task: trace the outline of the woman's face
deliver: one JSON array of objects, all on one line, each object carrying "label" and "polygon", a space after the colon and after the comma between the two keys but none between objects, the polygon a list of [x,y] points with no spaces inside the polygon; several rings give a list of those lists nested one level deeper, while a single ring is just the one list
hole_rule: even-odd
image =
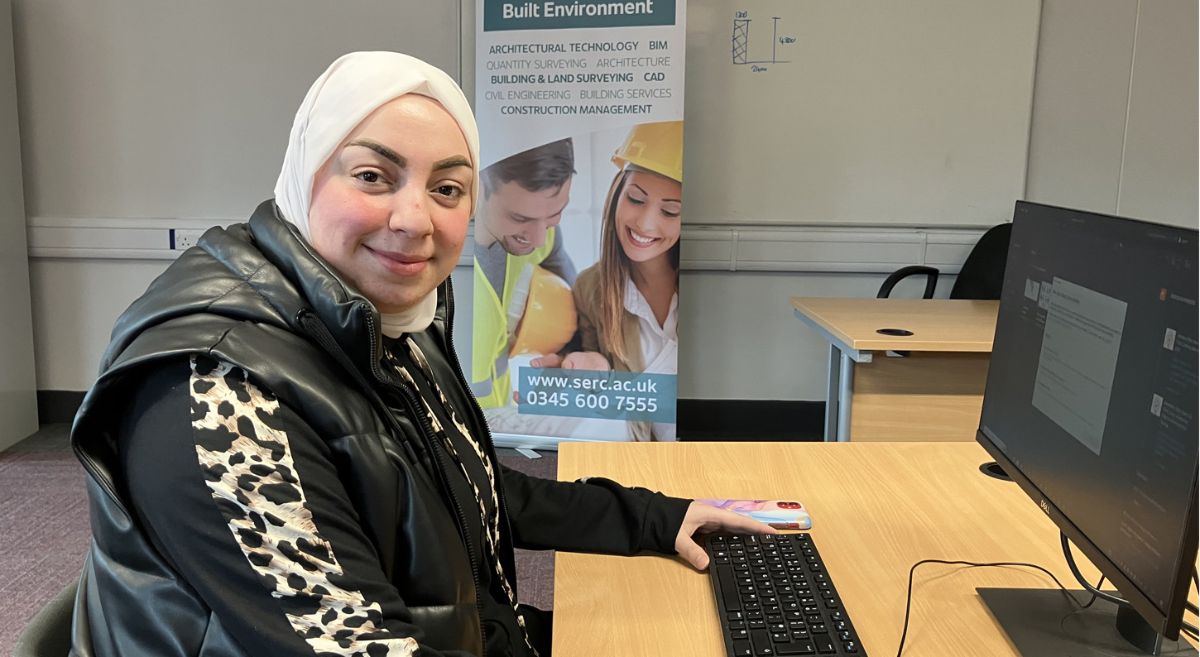
[{"label": "woman's face", "polygon": [[681,183],[651,172],[634,170],[626,174],[626,180],[618,198],[615,213],[615,224],[619,241],[626,256],[635,263],[646,262],[665,255],[679,240],[681,228]]},{"label": "woman's face", "polygon": [[473,173],[467,142],[454,119],[439,103],[422,95],[408,94],[384,104],[362,121],[343,141],[314,177],[308,224],[313,248],[384,313],[395,313],[411,308],[451,274],[462,250],[472,206],[470,195]]}]

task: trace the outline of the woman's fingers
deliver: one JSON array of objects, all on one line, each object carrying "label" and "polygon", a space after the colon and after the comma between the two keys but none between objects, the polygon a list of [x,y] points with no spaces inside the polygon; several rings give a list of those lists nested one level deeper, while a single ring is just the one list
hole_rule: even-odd
[{"label": "woman's fingers", "polygon": [[698,570],[703,570],[708,566],[709,560],[707,553],[695,540],[689,536],[678,538],[676,545],[676,550],[679,555],[692,566]]}]

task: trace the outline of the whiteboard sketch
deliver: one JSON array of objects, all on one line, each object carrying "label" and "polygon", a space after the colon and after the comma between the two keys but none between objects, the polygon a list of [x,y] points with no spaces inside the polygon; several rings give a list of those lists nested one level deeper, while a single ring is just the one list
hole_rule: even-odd
[{"label": "whiteboard sketch", "polygon": [[[736,65],[751,65],[755,71],[766,70],[765,64],[774,64],[789,63],[789,60],[779,58],[786,50],[781,51],[780,46],[789,46],[797,42],[794,36],[780,34],[780,17],[772,16],[769,23],[761,22],[756,26],[752,36],[751,25],[753,21],[747,11],[740,10],[736,12],[732,27],[731,48],[732,63]],[[768,33],[770,38],[769,49],[765,46]]]}]

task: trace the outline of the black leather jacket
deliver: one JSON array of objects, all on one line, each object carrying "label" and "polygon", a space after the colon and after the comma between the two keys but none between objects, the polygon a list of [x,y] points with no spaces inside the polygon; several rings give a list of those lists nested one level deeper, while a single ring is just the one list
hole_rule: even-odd
[{"label": "black leather jacket", "polygon": [[[482,654],[476,571],[483,558],[460,526],[473,500],[455,500],[444,480],[449,463],[419,419],[418,400],[410,393],[408,413],[391,413],[378,393],[381,341],[379,317],[372,304],[346,284],[278,214],[272,201],[261,204],[247,224],[208,230],[197,247],[183,253],[118,320],[97,381],[84,400],[72,430],[73,447],[87,472],[93,537],[75,606],[73,654],[83,656],[149,655],[230,656],[246,654],[205,603],[151,543],[122,493],[115,434],[130,391],[151,368],[186,355],[204,353],[237,366],[293,409],[304,409],[304,418],[325,441],[366,534],[430,647]],[[506,573],[514,573],[513,543],[526,547],[631,554],[646,549],[670,554],[688,502],[598,479],[573,484],[538,480],[505,469],[498,485],[502,533],[498,552]],[[439,307],[427,335],[441,353],[425,353],[441,384],[467,389],[452,345],[453,293],[448,279],[439,289]],[[474,404],[464,421],[495,459],[494,449],[481,412]]]}]

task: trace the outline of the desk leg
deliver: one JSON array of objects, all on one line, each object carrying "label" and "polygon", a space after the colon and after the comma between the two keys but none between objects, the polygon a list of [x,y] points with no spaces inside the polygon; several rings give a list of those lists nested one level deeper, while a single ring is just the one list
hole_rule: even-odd
[{"label": "desk leg", "polygon": [[840,352],[836,345],[831,343],[828,367],[828,376],[824,424],[823,439],[828,442],[836,441],[839,397]]},{"label": "desk leg", "polygon": [[839,388],[838,392],[839,402],[837,410],[837,442],[848,442],[850,438],[850,423],[851,403],[853,387],[854,362],[848,353],[840,352],[840,365]]},{"label": "desk leg", "polygon": [[849,432],[850,408],[853,378],[853,360],[835,345],[831,343],[830,351],[824,426],[824,439],[828,442],[840,441],[844,442],[849,440]]}]

